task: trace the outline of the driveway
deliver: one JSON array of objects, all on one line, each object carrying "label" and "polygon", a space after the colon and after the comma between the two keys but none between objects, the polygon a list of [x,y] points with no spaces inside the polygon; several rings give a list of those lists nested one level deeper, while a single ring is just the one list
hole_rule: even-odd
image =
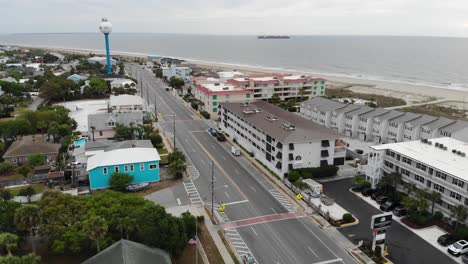
[{"label": "driveway", "polygon": [[[417,263],[426,264],[435,263],[453,264],[457,263],[415,234],[408,230],[397,222],[393,222],[392,226],[387,233],[387,242],[389,254],[389,258],[395,263],[402,264],[415,264]],[[370,228],[370,220],[372,215],[382,213],[381,211],[373,207],[349,191],[352,186],[352,179],[344,179],[342,180],[332,181],[323,183],[324,193],[328,196],[334,198],[336,202],[346,209],[358,218],[360,222],[358,225],[339,229],[341,233],[347,237],[355,244],[362,240],[372,240],[372,234]]]}]

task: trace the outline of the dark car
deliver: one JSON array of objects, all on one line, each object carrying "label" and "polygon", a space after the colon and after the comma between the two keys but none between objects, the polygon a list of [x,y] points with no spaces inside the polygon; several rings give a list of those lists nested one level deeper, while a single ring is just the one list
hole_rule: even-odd
[{"label": "dark car", "polygon": [[209,128],[208,131],[212,136],[217,136],[218,131],[214,128]]},{"label": "dark car", "polygon": [[441,236],[437,239],[437,241],[438,243],[443,246],[448,246],[458,241],[458,238],[450,234],[445,234]]},{"label": "dark car", "polygon": [[226,141],[226,139],[223,133],[219,132],[218,131],[216,137],[218,141],[223,142],[221,141]]},{"label": "dark car", "polygon": [[383,204],[387,202],[389,199],[387,196],[380,196],[376,198],[376,202],[379,204]]},{"label": "dark car", "polygon": [[407,211],[407,209],[402,206],[398,206],[393,210],[393,214],[396,216],[400,217],[406,215]]},{"label": "dark car", "polygon": [[371,199],[375,200],[380,196],[382,196],[383,192],[381,189],[377,189],[370,195]]},{"label": "dark car", "polygon": [[398,203],[390,201],[386,201],[386,202],[380,205],[380,210],[387,212],[391,211],[400,204],[398,204]]},{"label": "dark car", "polygon": [[375,191],[376,193],[376,190],[371,188],[364,188],[366,189],[362,190],[361,194],[366,197],[371,196]]}]

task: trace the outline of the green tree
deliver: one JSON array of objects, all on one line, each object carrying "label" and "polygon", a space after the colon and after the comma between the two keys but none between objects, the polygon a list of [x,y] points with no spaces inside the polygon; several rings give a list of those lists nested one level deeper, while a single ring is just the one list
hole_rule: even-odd
[{"label": "green tree", "polygon": [[37,122],[37,129],[41,134],[43,136],[47,129],[47,125],[44,121],[41,121]]},{"label": "green tree", "polygon": [[468,215],[466,207],[463,205],[459,205],[455,207],[453,207],[450,209],[451,213],[451,215],[455,220],[455,233],[457,232],[460,225],[461,224],[463,224],[466,219]]},{"label": "green tree", "polygon": [[153,147],[157,148],[161,148],[162,147],[162,143],[163,141],[161,136],[157,133],[154,133],[150,134],[148,138],[152,143]]},{"label": "green tree", "polygon": [[274,94],[273,95],[270,100],[271,103],[275,105],[278,105],[281,100],[280,96],[278,96],[280,95],[276,93]]},{"label": "green tree", "polygon": [[353,178],[353,184],[359,187],[363,188],[367,188],[371,187],[371,183],[366,180],[364,176],[360,175],[358,175]]},{"label": "green tree", "polygon": [[29,155],[28,160],[28,165],[32,168],[36,167],[37,166],[41,166],[45,164],[46,160],[43,154],[36,153],[34,154]]},{"label": "green tree", "polygon": [[5,175],[10,173],[14,171],[15,167],[13,164],[7,161],[5,161],[0,163],[0,175]]},{"label": "green tree", "polygon": [[0,264],[39,264],[41,261],[41,257],[33,254],[27,254],[29,255],[19,256],[14,256],[10,255],[4,256],[0,256]]},{"label": "green tree", "polygon": [[425,193],[428,199],[431,203],[431,214],[434,215],[434,211],[435,203],[439,201],[440,201],[441,197],[441,193],[433,190],[433,191]]},{"label": "green tree", "polygon": [[113,129],[115,133],[114,136],[115,139],[121,141],[125,140],[129,140],[133,139],[134,134],[134,130],[132,127],[128,127],[124,125],[120,124],[116,124],[116,125]]},{"label": "green tree", "polygon": [[186,161],[186,157],[185,156],[181,151],[177,150],[173,152],[168,155],[168,162],[171,163],[176,160],[180,160],[184,162]]},{"label": "green tree", "polygon": [[0,192],[0,199],[4,201],[7,201],[11,199],[12,197],[11,192],[7,189],[1,189]]},{"label": "green tree", "polygon": [[18,229],[27,232],[31,241],[32,246],[34,254],[36,253],[36,249],[35,238],[37,234],[37,229],[40,223],[39,214],[39,207],[32,205],[24,205],[15,210],[15,214],[14,221]]},{"label": "green tree", "polygon": [[58,126],[57,133],[61,139],[62,138],[71,135],[72,131],[72,130],[68,124],[62,124]]},{"label": "green tree", "polygon": [[20,207],[21,205],[22,204],[13,201],[1,200],[0,201],[0,232],[4,232],[15,233],[17,232],[16,227],[14,221],[15,213],[16,209]]},{"label": "green tree", "polygon": [[53,142],[58,142],[59,136],[59,124],[56,122],[54,121],[50,123],[47,132],[47,133],[49,140],[51,135],[53,138]]},{"label": "green tree", "polygon": [[2,247],[7,251],[8,255],[12,256],[12,250],[16,249],[17,248],[17,244],[19,239],[17,235],[9,233],[0,233],[0,247]]},{"label": "green tree", "polygon": [[27,197],[28,201],[28,203],[31,203],[31,197],[36,194],[36,193],[35,189],[31,186],[28,186],[28,187],[20,189],[18,193],[19,196],[23,196]]},{"label": "green tree", "polygon": [[26,165],[22,165],[20,166],[16,169],[18,173],[22,175],[23,177],[27,177],[30,171],[30,170],[29,166]]},{"label": "green tree", "polygon": [[134,177],[128,174],[124,173],[113,172],[109,179],[109,184],[113,190],[119,191],[123,192],[126,191],[127,187],[134,179]]},{"label": "green tree", "polygon": [[180,89],[183,87],[185,83],[183,79],[179,77],[175,76],[172,76],[169,81],[170,86],[176,89]]},{"label": "green tree", "polygon": [[400,182],[402,177],[400,173],[394,172],[392,173],[391,173],[382,177],[379,181],[379,186],[384,188],[386,193],[388,193],[388,188],[390,187],[392,190],[392,197],[395,199],[397,199],[397,187]]},{"label": "green tree", "polygon": [[170,163],[168,168],[168,172],[173,175],[178,179],[181,179],[183,175],[183,173],[186,169],[186,167],[185,162],[179,159],[176,159]]},{"label": "green tree", "polygon": [[108,232],[108,226],[106,221],[103,217],[92,215],[94,216],[91,216],[83,222],[83,232],[87,235],[89,239],[95,241],[97,249],[97,252],[100,252],[100,244],[99,239],[103,236]]}]

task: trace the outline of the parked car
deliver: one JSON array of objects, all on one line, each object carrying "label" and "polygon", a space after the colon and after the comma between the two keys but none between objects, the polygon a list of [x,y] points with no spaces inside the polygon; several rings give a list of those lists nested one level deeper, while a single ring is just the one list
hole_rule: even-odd
[{"label": "parked car", "polygon": [[376,189],[371,195],[371,197],[370,195],[371,199],[375,200],[384,193],[383,192],[381,189]]},{"label": "parked car", "polygon": [[218,141],[223,142],[221,141],[226,141],[226,139],[223,133],[219,132],[217,132],[216,137]]},{"label": "parked car", "polygon": [[365,188],[365,189],[361,191],[361,194],[366,197],[370,196],[371,195],[375,192],[376,192],[376,190],[371,188]]},{"label": "parked car", "polygon": [[214,128],[209,128],[208,130],[208,134],[209,133],[213,136],[217,136],[218,131]]},{"label": "parked car", "polygon": [[393,211],[392,210],[396,207],[400,205],[397,202],[387,201],[386,202],[380,205],[380,210],[387,212]]},{"label": "parked car", "polygon": [[400,217],[406,215],[407,211],[407,209],[402,206],[398,206],[393,210],[393,214],[396,216]]},{"label": "parked car", "polygon": [[245,254],[247,255],[244,255],[242,259],[244,264],[254,264],[255,262],[255,260],[253,256],[249,253]]},{"label": "parked car", "polygon": [[380,196],[376,198],[376,202],[379,204],[383,204],[387,202],[389,199],[387,196],[382,196],[384,195]]},{"label": "parked car", "polygon": [[445,234],[441,236],[437,239],[437,241],[438,243],[443,246],[448,246],[456,242],[458,239],[454,236],[450,234]]},{"label": "parked car", "polygon": [[462,257],[462,263],[467,264],[468,264],[468,254],[463,254]]},{"label": "parked car", "polygon": [[231,149],[231,153],[235,156],[240,156],[241,154],[241,150],[238,148],[234,146],[232,146]]},{"label": "parked car", "polygon": [[455,256],[459,256],[468,252],[468,242],[464,240],[459,240],[448,247],[447,251],[451,254]]}]

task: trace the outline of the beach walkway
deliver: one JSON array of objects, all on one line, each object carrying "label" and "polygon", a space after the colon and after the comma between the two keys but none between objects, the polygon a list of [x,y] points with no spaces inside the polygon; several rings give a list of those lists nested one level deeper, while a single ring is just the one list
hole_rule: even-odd
[{"label": "beach walkway", "polygon": [[410,107],[419,106],[429,105],[442,103],[449,102],[453,101],[454,100],[444,99],[439,99],[435,100],[421,103],[417,103],[411,104],[397,106],[384,108],[387,109],[391,110],[394,109],[398,109]]}]

